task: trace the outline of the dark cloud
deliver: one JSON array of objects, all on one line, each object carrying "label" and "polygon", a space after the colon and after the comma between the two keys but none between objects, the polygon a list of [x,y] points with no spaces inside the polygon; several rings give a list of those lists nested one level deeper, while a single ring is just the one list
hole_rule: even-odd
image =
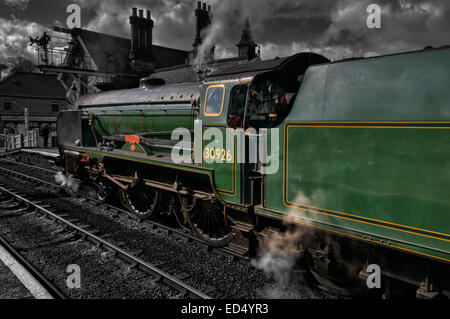
[{"label": "dark cloud", "polygon": [[368,0],[361,1],[340,1],[335,11],[331,13],[331,24],[323,36],[317,44],[326,46],[343,46],[355,52],[365,55],[369,53],[381,54],[409,50],[420,49],[429,44],[436,46],[444,45],[450,42],[449,33],[445,31],[449,29],[449,3],[442,1],[390,1],[384,0],[378,2],[382,10],[382,28],[378,30],[374,29],[368,29],[365,25],[367,17],[366,9],[368,4],[375,2]]},{"label": "dark cloud", "polygon": [[[444,0],[431,1],[419,0],[415,1],[399,0],[342,0],[338,1],[330,0],[319,1],[305,0],[296,1],[282,0],[249,0],[243,1],[235,0],[217,1],[213,4],[215,26],[211,27],[210,41],[220,43],[221,48],[229,55],[235,52],[234,45],[239,38],[242,22],[247,15],[251,17],[255,41],[261,44],[263,57],[294,54],[299,50],[315,51],[324,54],[333,59],[339,59],[344,57],[363,56],[392,53],[402,51],[421,49],[427,45],[438,46],[450,43],[449,27],[450,22],[449,15],[450,4]],[[369,29],[366,24],[368,16],[367,7],[373,3],[378,4],[382,11],[381,17],[382,29]]]},{"label": "dark cloud", "polygon": [[0,63],[4,63],[10,58],[21,57],[19,56],[25,57],[31,60],[36,60],[36,51],[31,47],[29,47],[29,35],[38,34],[42,33],[45,29],[45,28],[38,24],[33,22],[28,22],[17,19],[14,16],[9,19],[0,18]]},{"label": "dark cloud", "polygon": [[[213,7],[213,25],[205,36],[209,42],[216,45],[216,53],[219,58],[236,55],[236,44],[239,40],[246,17],[250,17],[255,41],[261,45],[263,58],[289,55],[303,50],[321,53],[333,59],[356,56],[381,54],[420,49],[428,45],[439,46],[450,43],[450,3],[446,0],[254,0],[211,0],[205,1]],[[0,58],[12,54],[30,55],[25,43],[26,35],[42,31],[44,25],[32,21],[41,21],[42,11],[46,11],[47,27],[57,19],[64,23],[64,6],[74,1],[81,5],[83,26],[92,30],[129,38],[129,28],[128,17],[133,6],[152,11],[152,16],[155,21],[154,40],[156,44],[190,50],[194,39],[195,25],[194,11],[196,4],[196,0],[59,0],[53,21],[47,15],[52,8],[48,0],[30,0],[24,14],[29,14],[24,18],[13,18],[0,15]],[[382,28],[378,30],[366,28],[367,6],[372,3],[378,4],[382,10]],[[39,11],[34,7],[34,2],[47,3],[48,9]],[[26,3],[26,0],[2,0],[3,6],[6,2],[13,3]]]},{"label": "dark cloud", "polygon": [[154,35],[154,40],[157,44],[170,46],[182,49],[189,49],[193,42],[195,24],[194,9],[196,4],[196,0],[154,0],[150,1],[142,0],[131,1],[115,0],[74,0],[81,5],[82,10],[96,12],[95,16],[84,25],[89,29],[129,38],[130,34],[129,18],[132,6],[140,9],[151,10],[152,14],[152,18],[155,22]]},{"label": "dark cloud", "polygon": [[5,5],[10,6],[16,8],[20,10],[24,10],[27,8],[30,1],[31,0],[4,0],[2,1]]}]

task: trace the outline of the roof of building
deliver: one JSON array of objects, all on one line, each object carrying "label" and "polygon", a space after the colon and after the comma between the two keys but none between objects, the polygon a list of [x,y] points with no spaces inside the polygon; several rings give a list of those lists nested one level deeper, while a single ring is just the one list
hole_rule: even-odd
[{"label": "roof of building", "polygon": [[131,40],[105,34],[83,29],[77,29],[76,31],[86,49],[96,65],[99,72],[112,73],[135,74],[128,62],[128,58],[130,51]]},{"label": "roof of building", "polygon": [[[83,29],[75,29],[76,34],[80,37],[84,45],[93,59],[100,72],[111,73],[134,74],[129,62],[129,57],[131,46],[131,40],[119,37]],[[161,46],[153,45],[153,53],[156,64],[156,68],[162,68],[178,64],[184,64],[190,52]]]},{"label": "roof of building", "polygon": [[65,99],[66,92],[61,82],[57,79],[55,75],[39,73],[23,72],[16,72],[0,80],[0,96],[23,97],[43,98],[54,99]]},{"label": "roof of building", "polygon": [[199,81],[198,75],[195,71],[193,66],[189,65],[181,65],[175,67],[163,69],[158,70],[149,77],[152,79],[162,79],[167,84],[177,83],[190,82],[195,82]]},{"label": "roof of building", "polygon": [[[306,72],[306,70],[310,65],[326,63],[330,61],[323,56],[313,53],[305,52],[292,55],[292,56],[281,58],[278,57],[270,60],[263,60],[256,59],[248,61],[243,61],[231,64],[221,65],[207,76],[205,80],[208,81],[221,81],[239,78],[253,78],[261,74],[272,72],[282,72],[285,81],[290,76],[295,77]],[[292,83],[296,82],[296,79],[291,78]]]},{"label": "roof of building", "polygon": [[176,49],[155,45],[153,45],[153,52],[156,64],[157,69],[170,67],[178,64],[185,63],[190,53],[187,51]]},{"label": "roof of building", "polygon": [[270,60],[261,60],[257,59],[249,61],[244,61],[236,62],[232,64],[223,65],[219,65],[216,70],[215,70],[208,75],[208,77],[214,77],[227,75],[238,74],[251,74],[263,71],[276,69],[277,68],[287,61],[293,57],[280,58],[278,57]]},{"label": "roof of building", "polygon": [[[162,79],[167,84],[179,83],[188,82],[196,82],[201,81],[202,76],[205,76],[199,73],[196,66],[189,64],[184,64],[177,66],[155,70],[157,71],[148,78],[155,79]],[[213,72],[220,68],[230,66],[240,62],[245,63],[249,61],[243,61],[243,59],[238,57],[233,58],[216,60],[200,68],[208,70],[207,72]]]},{"label": "roof of building", "polygon": [[278,57],[270,60],[261,60],[257,58],[249,61],[238,57],[229,59],[217,60],[202,67],[204,71],[203,74],[196,71],[196,67],[192,65],[183,65],[171,68],[158,70],[148,78],[152,79],[162,79],[166,84],[188,82],[197,82],[203,80],[209,81],[224,80],[238,77],[252,77],[260,73],[276,70],[291,64],[298,66],[299,60],[308,61],[312,59],[316,63],[324,63],[329,61],[325,58],[313,53],[301,53],[289,57],[281,58]]}]

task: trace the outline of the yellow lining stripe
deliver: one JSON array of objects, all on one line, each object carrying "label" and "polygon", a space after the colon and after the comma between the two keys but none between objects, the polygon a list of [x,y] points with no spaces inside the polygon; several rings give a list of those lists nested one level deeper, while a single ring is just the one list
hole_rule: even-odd
[{"label": "yellow lining stripe", "polygon": [[327,123],[348,124],[356,123],[363,124],[450,124],[450,121],[294,121],[292,122],[288,122],[285,124],[291,124],[289,123],[298,124],[320,123],[322,123],[326,124]]},{"label": "yellow lining stripe", "polygon": [[[206,92],[204,106],[204,116],[209,117],[220,117],[223,113],[225,101],[226,90],[225,85],[212,85],[210,86],[209,86]],[[222,88],[223,90],[222,100],[221,109],[219,113],[210,114],[206,112],[207,108],[208,98],[209,94],[209,90],[213,88]]]},{"label": "yellow lining stripe", "polygon": [[441,129],[450,129],[450,127],[417,127],[397,126],[333,126],[329,126],[321,125],[323,126],[315,125],[300,125],[296,126],[292,125],[291,127],[295,127],[316,128],[363,128],[380,129],[384,129],[388,128],[393,129],[434,129],[432,130]]},{"label": "yellow lining stripe", "polygon": [[[304,128],[315,127],[338,128],[355,128],[355,126],[321,126],[299,125],[295,125],[298,123],[308,124],[309,123],[319,123],[321,122],[310,121],[308,122],[290,122],[285,123],[285,137],[284,141],[287,141],[287,147],[286,152],[283,152],[284,156],[283,182],[283,202],[286,207],[293,207],[293,208],[319,214],[330,216],[336,218],[346,219],[371,225],[382,227],[412,234],[431,238],[449,242],[450,240],[435,237],[423,234],[416,233],[405,230],[390,228],[390,227],[357,220],[310,210],[300,208],[295,206],[302,206],[345,215],[352,217],[357,217],[378,222],[389,224],[395,226],[399,226],[446,236],[450,236],[450,234],[447,234],[429,230],[422,229],[410,226],[398,224],[391,222],[370,218],[349,213],[340,212],[299,203],[288,202],[287,197],[289,184],[287,181],[286,177],[288,173],[288,163],[286,157],[289,158],[289,140],[288,129],[291,127]],[[430,124],[438,123],[442,124],[450,122],[357,122],[360,123],[410,123],[408,124],[417,123],[432,123]],[[421,129],[421,127],[395,127],[377,126],[376,128],[404,128]],[[353,122],[322,122],[325,123],[355,123]],[[356,127],[359,128],[372,128],[367,126]],[[450,127],[446,127],[443,129],[450,129]]]},{"label": "yellow lining stripe", "polygon": [[[235,140],[234,142],[234,159],[232,173],[232,190],[230,191],[217,188],[217,191],[222,194],[230,196],[236,196],[237,188],[237,180],[236,176],[237,168],[236,170],[237,154],[237,144]],[[204,134],[204,129],[207,128],[213,128],[224,129],[227,135],[228,134],[229,134],[225,125],[203,125],[202,131]],[[202,152],[202,166],[204,167],[205,164],[204,159],[204,155]],[[204,141],[202,135],[202,146],[203,152],[205,147]]]},{"label": "yellow lining stripe", "polygon": [[179,169],[185,171],[206,175],[210,176],[209,177],[212,189],[217,198],[226,206],[226,202],[222,200],[216,189],[211,172],[202,171],[202,168],[196,169],[192,169],[175,165],[167,164],[162,163],[151,160],[144,160],[136,158],[125,156],[127,155],[111,154],[107,154],[99,152],[80,148],[80,149],[76,148],[66,147],[67,150],[77,151],[80,152],[89,153],[105,157],[110,157],[118,159],[127,160],[140,163],[159,166],[174,169]]},{"label": "yellow lining stripe", "polygon": [[261,215],[278,219],[306,226],[334,233],[339,234],[345,237],[350,237],[370,242],[383,245],[389,247],[393,247],[402,250],[411,252],[417,254],[442,260],[450,263],[450,259],[445,258],[432,255],[401,247],[394,245],[380,242],[354,235],[333,230],[328,228],[312,225],[308,223],[290,219],[278,216],[272,215],[262,211],[258,210],[257,214],[261,214]]},{"label": "yellow lining stripe", "polygon": [[[450,240],[436,237],[428,235],[422,234],[417,233],[406,230],[402,230],[397,228],[394,228],[387,226],[371,223],[369,222],[356,220],[351,218],[332,215],[325,213],[304,208],[298,207],[294,204],[295,205],[288,205],[289,207],[293,207],[303,211],[329,216],[347,220],[354,221],[374,226],[382,227],[388,229],[405,232],[408,233],[415,235],[419,235],[421,236],[439,240],[443,241],[450,242]],[[309,207],[310,206],[304,205],[305,207]],[[401,226],[403,225],[398,225]],[[410,226],[405,226],[408,227]]]}]

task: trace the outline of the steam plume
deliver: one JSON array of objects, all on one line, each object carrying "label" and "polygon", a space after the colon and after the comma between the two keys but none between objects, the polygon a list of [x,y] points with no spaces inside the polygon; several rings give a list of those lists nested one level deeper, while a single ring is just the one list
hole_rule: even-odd
[{"label": "steam plume", "polygon": [[55,181],[61,186],[69,188],[72,192],[77,193],[79,189],[79,181],[73,178],[73,176],[69,175],[65,175],[61,172],[58,172],[55,176]]},{"label": "steam plume", "polygon": [[[296,253],[299,248],[299,243],[302,243],[313,234],[290,223],[286,225],[287,230],[284,232],[274,232],[269,236],[259,242],[259,250],[258,257],[251,262],[253,266],[263,271],[276,282],[275,286],[263,288],[264,297],[273,299],[282,298],[311,298],[318,297],[307,287],[294,287],[299,283],[294,281],[294,272],[298,259]],[[299,192],[296,201],[307,205],[322,203],[326,200],[322,190],[315,190],[309,199],[303,192]],[[287,219],[294,222],[299,221],[298,212],[292,209],[287,215]],[[303,280],[301,273],[295,271],[295,277],[300,280],[300,286]],[[300,289],[301,293],[294,293]]]}]

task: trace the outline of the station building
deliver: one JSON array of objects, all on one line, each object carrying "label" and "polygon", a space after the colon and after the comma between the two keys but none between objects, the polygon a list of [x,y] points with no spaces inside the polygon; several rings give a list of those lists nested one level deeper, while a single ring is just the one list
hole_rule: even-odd
[{"label": "station building", "polygon": [[[23,133],[25,129],[25,109],[29,110],[29,129],[42,128],[46,123],[51,129],[51,145],[56,145],[56,122],[58,113],[68,107],[65,97],[66,92],[61,82],[57,79],[56,75],[26,72],[17,72],[0,79],[0,133],[3,133],[6,129],[9,134],[16,134]],[[38,144],[42,145],[44,141],[40,140]]]},{"label": "station building", "polygon": [[188,51],[155,45],[153,41],[153,33],[154,23],[149,10],[132,9],[129,21],[131,28],[131,35],[128,39],[79,28],[69,29],[54,27],[55,32],[66,34],[68,41],[66,47],[61,51],[51,49],[44,53],[42,48],[37,50],[39,73],[16,72],[0,80],[0,135],[6,129],[11,133],[23,133],[25,126],[25,109],[29,109],[29,129],[40,128],[47,123],[51,127],[52,145],[56,145],[56,122],[58,113],[62,110],[71,108],[78,98],[86,94],[97,92],[138,87],[140,79],[145,78],[149,80],[156,79],[165,83],[197,82],[207,75],[209,69],[220,69],[229,66],[257,65],[253,62],[260,62],[257,45],[253,40],[249,22],[245,22],[241,38],[237,45],[237,57],[219,60],[214,59],[214,46],[209,50],[204,58],[204,65],[200,68],[195,64],[205,31],[211,24],[211,7],[199,1],[195,9],[196,23],[195,37],[192,50]]}]

